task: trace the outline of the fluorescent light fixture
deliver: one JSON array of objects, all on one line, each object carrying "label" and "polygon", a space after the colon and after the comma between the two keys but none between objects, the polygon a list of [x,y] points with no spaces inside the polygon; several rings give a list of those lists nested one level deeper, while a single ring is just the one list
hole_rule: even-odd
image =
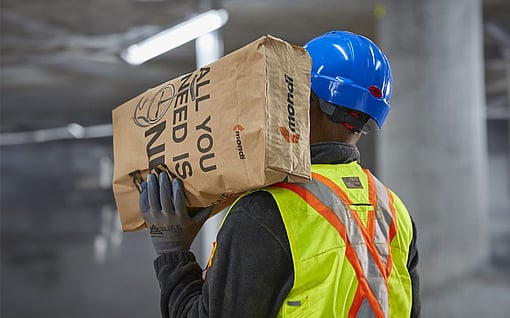
[{"label": "fluorescent light fixture", "polygon": [[223,41],[218,31],[213,31],[198,37],[195,41],[195,45],[196,67],[198,68],[202,67],[215,61],[219,59],[223,54]]},{"label": "fluorescent light fixture", "polygon": [[155,57],[184,44],[221,27],[228,21],[228,14],[226,10],[222,9],[208,11],[183,22],[157,34],[141,42],[130,46],[121,52],[121,57],[128,63],[134,65],[139,65]]}]

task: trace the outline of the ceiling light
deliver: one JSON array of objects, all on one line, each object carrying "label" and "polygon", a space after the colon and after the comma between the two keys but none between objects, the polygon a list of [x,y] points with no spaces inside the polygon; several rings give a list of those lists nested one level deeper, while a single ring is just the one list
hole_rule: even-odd
[{"label": "ceiling light", "polygon": [[134,65],[139,65],[155,57],[184,44],[201,36],[217,29],[223,26],[228,21],[228,14],[226,10],[222,9],[211,10],[196,16],[157,34],[141,42],[132,45],[121,52],[121,57],[128,63]]}]

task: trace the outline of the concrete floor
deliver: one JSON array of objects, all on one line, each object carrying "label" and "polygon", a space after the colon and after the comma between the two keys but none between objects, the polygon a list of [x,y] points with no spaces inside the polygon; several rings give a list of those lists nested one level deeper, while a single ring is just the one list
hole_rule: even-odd
[{"label": "concrete floor", "polygon": [[510,317],[510,265],[505,267],[501,266],[494,266],[465,277],[461,277],[449,283],[445,286],[433,292],[425,293],[422,296],[422,317],[427,318],[452,318],[456,317],[469,318],[506,318]]}]

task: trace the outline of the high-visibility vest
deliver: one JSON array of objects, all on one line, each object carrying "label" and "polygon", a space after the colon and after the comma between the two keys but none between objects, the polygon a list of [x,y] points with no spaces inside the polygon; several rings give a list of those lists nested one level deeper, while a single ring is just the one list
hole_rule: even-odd
[{"label": "high-visibility vest", "polygon": [[263,190],[272,194],[279,208],[289,240],[294,269],[294,283],[279,312],[277,317],[410,317],[412,298],[411,280],[406,266],[413,233],[411,220],[406,208],[399,198],[370,173],[356,162],[348,164],[334,165],[312,165],[312,182],[304,184],[279,183]]}]

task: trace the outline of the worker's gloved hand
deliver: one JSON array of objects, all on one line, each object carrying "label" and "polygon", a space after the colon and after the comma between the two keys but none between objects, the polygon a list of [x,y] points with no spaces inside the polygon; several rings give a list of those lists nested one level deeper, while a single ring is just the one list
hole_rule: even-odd
[{"label": "worker's gloved hand", "polygon": [[159,175],[159,185],[158,180],[154,174],[149,174],[146,182],[142,182],[142,192],[140,198],[140,207],[143,218],[148,225],[151,239],[157,253],[162,254],[174,251],[185,250],[189,249],[199,230],[210,214],[213,206],[197,210],[195,214],[190,215],[185,203],[185,197],[182,183],[179,179],[175,178],[171,181],[167,173],[161,172]]}]

